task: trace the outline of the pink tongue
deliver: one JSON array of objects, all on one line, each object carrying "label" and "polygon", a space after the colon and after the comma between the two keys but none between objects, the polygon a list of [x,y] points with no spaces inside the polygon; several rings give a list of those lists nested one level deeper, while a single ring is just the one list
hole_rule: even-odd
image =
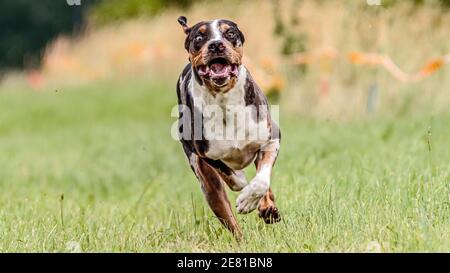
[{"label": "pink tongue", "polygon": [[213,72],[217,74],[220,73],[224,72],[225,68],[226,70],[226,65],[219,63],[212,63],[210,67]]}]

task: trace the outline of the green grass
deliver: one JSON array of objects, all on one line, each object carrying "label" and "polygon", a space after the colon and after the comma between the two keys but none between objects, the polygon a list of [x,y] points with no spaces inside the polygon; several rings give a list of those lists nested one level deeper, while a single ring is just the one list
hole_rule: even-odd
[{"label": "green grass", "polygon": [[[62,252],[75,250],[78,243],[82,252],[180,252],[184,251],[243,252],[251,251],[286,252],[369,251],[368,245],[378,243],[383,251],[450,251],[450,114],[406,114],[401,116],[362,118],[357,121],[342,123],[293,117],[283,114],[281,124],[283,137],[280,156],[275,168],[272,185],[284,221],[275,225],[265,225],[254,213],[237,217],[246,237],[239,244],[222,228],[205,203],[199,186],[187,163],[179,143],[170,138],[170,128],[175,119],[169,116],[176,99],[173,85],[139,82],[129,83],[102,83],[81,88],[62,89],[41,93],[23,90],[0,92],[0,252]],[[238,194],[230,191],[229,196],[233,205]]]}]

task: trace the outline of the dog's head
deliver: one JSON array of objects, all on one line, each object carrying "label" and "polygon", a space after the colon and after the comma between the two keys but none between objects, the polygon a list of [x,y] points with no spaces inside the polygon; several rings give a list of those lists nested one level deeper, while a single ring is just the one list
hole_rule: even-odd
[{"label": "dog's head", "polygon": [[209,90],[216,92],[225,92],[231,89],[235,85],[240,69],[243,53],[243,44],[245,40],[242,33],[234,22],[226,20],[203,21],[198,23],[191,27],[188,26],[186,17],[181,16],[177,19],[186,34],[185,47],[189,54],[189,59],[198,79],[207,86]]}]

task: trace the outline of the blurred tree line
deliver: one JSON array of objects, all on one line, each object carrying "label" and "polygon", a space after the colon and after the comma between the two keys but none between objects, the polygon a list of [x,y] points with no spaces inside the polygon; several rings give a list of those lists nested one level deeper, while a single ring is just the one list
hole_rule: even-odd
[{"label": "blurred tree line", "polygon": [[[201,0],[41,0],[37,1],[27,0],[0,0],[0,69],[32,67],[38,66],[41,53],[49,41],[61,34],[71,34],[81,31],[87,20],[97,25],[140,16],[152,16],[172,6],[187,8],[193,3]],[[306,37],[295,37],[288,32],[289,27],[278,20],[276,34],[284,36],[286,41],[283,51],[284,54],[304,50],[302,45]],[[450,0],[406,0],[411,1],[418,6],[431,2],[440,3],[442,7],[450,7]],[[381,0],[382,5],[386,7],[401,2],[400,0]],[[294,17],[290,23],[294,24],[298,23]]]},{"label": "blurred tree line", "polygon": [[[407,0],[411,2],[412,2],[417,6],[423,5],[426,4],[439,4],[442,8],[446,8],[450,7],[450,0]],[[384,7],[385,6],[389,6],[394,5],[401,2],[405,2],[405,0],[383,0],[381,1]]]},{"label": "blurred tree line", "polygon": [[[272,0],[273,12],[273,17],[275,24],[274,35],[282,38],[281,53],[288,56],[297,53],[307,51],[306,44],[308,38],[304,33],[294,32],[292,30],[301,23],[297,12],[296,12],[300,5],[305,0],[293,0],[291,3],[292,7],[291,8],[292,14],[289,15],[287,20],[283,20],[279,7],[280,0]],[[367,8],[376,7],[375,11],[388,8],[400,3],[410,2],[417,8],[419,8],[424,5],[430,5],[439,6],[442,10],[442,12],[448,12],[450,9],[450,0],[376,0],[365,0],[360,2],[357,4]],[[299,69],[304,72],[306,67],[302,66]],[[331,0],[316,0],[321,3]],[[353,0],[347,0],[352,3]],[[376,3],[380,3],[379,7]]]},{"label": "blurred tree line", "polygon": [[87,21],[91,21],[95,24],[102,24],[117,20],[140,16],[151,16],[171,6],[187,7],[194,1],[186,0],[41,0],[37,1],[29,0],[0,0],[0,70],[15,68],[30,68],[38,66],[42,52],[49,41],[61,34],[76,34],[82,30]]},{"label": "blurred tree line", "polygon": [[151,16],[160,12],[170,7],[174,6],[182,8],[186,8],[195,2],[200,0],[102,0],[90,11],[90,19],[96,24],[105,24],[114,21],[121,20],[143,16]]},{"label": "blurred tree line", "polygon": [[79,30],[84,22],[83,10],[86,9],[89,3],[81,3],[84,5],[78,5],[69,6],[66,0],[41,0],[37,1],[23,0],[0,0],[0,69],[19,67],[32,67],[38,65],[41,51],[51,39],[61,33],[68,33]]}]

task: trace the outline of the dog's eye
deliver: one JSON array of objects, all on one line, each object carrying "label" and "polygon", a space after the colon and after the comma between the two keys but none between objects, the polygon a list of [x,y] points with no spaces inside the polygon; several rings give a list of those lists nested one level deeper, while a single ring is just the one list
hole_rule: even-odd
[{"label": "dog's eye", "polygon": [[228,31],[226,34],[227,38],[232,39],[234,39],[236,37],[236,33],[232,31]]},{"label": "dog's eye", "polygon": [[196,35],[198,36],[194,36],[196,37],[194,38],[196,42],[199,42],[203,40],[203,36],[201,35]]}]

